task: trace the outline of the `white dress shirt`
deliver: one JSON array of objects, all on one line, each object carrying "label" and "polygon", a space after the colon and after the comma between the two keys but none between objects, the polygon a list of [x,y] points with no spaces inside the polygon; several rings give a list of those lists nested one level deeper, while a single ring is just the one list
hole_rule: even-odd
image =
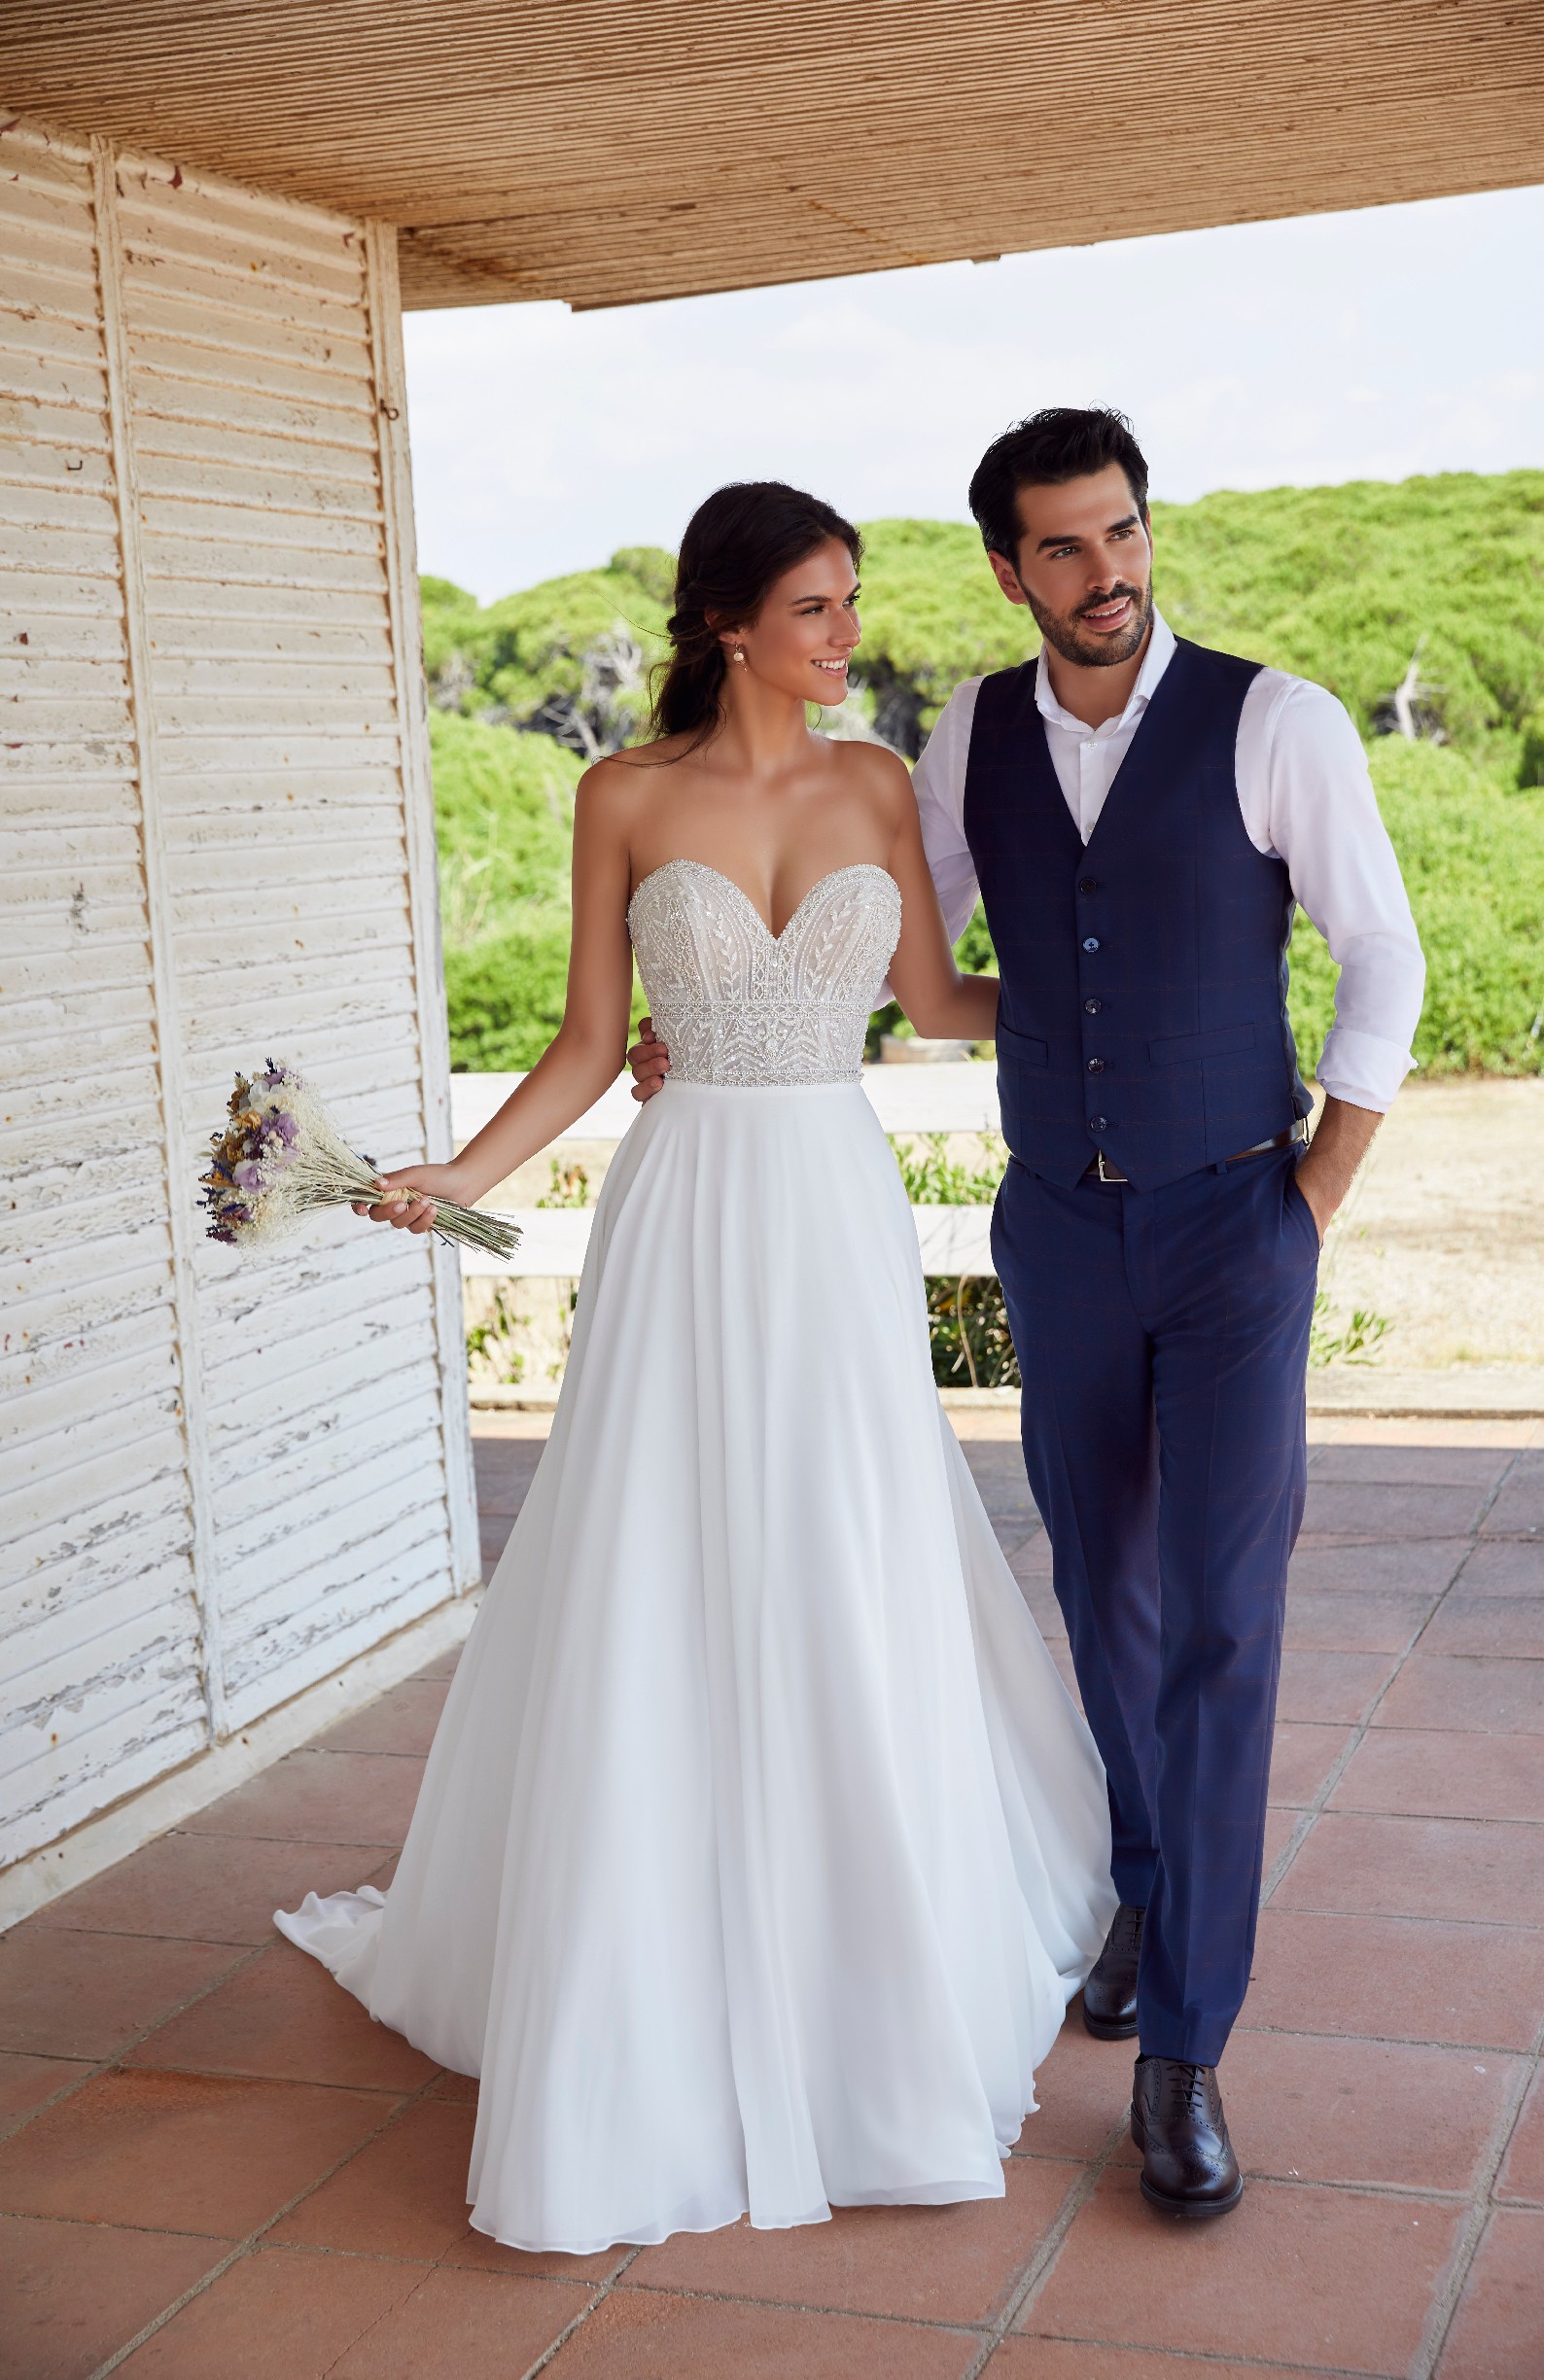
[{"label": "white dress shirt", "polygon": [[[1246,693],[1236,745],[1236,776],[1242,822],[1256,850],[1285,861],[1295,898],[1320,931],[1340,968],[1334,1019],[1316,1071],[1326,1093],[1365,1108],[1386,1111],[1415,1062],[1410,1048],[1423,998],[1425,966],[1397,861],[1380,815],[1359,735],[1342,704],[1323,687],[1273,669],[1261,669]],[[1065,710],[1054,696],[1043,648],[1036,669],[1036,699],[1057,779],[1083,842],[1088,844],[1118,769],[1176,647],[1174,633],[1157,613],[1136,686],[1122,714],[1093,729]],[[913,772],[926,851],[951,940],[958,938],[973,912],[979,889],[963,826],[965,774],[979,678],[964,682],[949,699]]]}]

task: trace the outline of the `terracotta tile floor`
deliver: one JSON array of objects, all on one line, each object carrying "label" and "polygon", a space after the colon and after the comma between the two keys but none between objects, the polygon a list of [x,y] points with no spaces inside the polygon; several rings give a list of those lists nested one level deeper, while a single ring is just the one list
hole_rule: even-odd
[{"label": "terracotta tile floor", "polygon": [[[1222,2073],[1249,2185],[1241,2212],[1220,2225],[1173,2226],[1143,2208],[1125,2124],[1132,2053],[1068,2025],[1047,2062],[1002,2202],[939,2210],[863,2210],[795,2233],[728,2232],[581,2258],[518,2255],[470,2231],[463,2198],[476,2086],[430,2065],[271,1933],[275,1903],[390,1875],[454,1660],[442,1660],[173,1833],[0,1938],[0,2372],[6,2380],[79,2380],[116,2370],[174,2380],[1243,2380],[1246,2374],[1417,2375],[1419,2380],[1540,2380],[1544,2355],[1544,1428],[1328,1423],[1313,1451],[1309,1514],[1294,1568],[1255,1983]],[[1047,1558],[1005,1415],[960,1417],[972,1466],[1025,1593],[1065,1658]],[[485,1418],[477,1448],[486,1558],[496,1561],[539,1458],[545,1422]]]}]

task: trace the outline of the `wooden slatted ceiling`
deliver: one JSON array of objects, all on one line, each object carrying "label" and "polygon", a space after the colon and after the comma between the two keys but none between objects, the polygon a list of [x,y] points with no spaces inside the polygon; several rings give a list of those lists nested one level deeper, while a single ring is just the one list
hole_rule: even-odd
[{"label": "wooden slatted ceiling", "polygon": [[1543,173],[1544,11],[1484,0],[37,0],[9,31],[5,88],[19,103],[240,179],[402,227],[404,297],[410,306],[544,297],[595,305],[1526,183]]},{"label": "wooden slatted ceiling", "polygon": [[0,1860],[21,1856],[333,1671],[462,1586],[440,1388],[446,1335],[428,1253],[333,1217],[268,1257],[240,1259],[201,1239],[193,1181],[237,1065],[283,1054],[312,1071],[357,1141],[386,1161],[424,1150],[424,968],[437,962],[413,905],[401,703],[420,669],[394,611],[381,450],[378,251],[358,224],[208,183],[161,163],[97,157],[19,124],[7,132],[0,193],[0,520],[13,568],[0,582],[0,1014],[6,1052],[0,1156],[10,1186],[0,1347]]}]

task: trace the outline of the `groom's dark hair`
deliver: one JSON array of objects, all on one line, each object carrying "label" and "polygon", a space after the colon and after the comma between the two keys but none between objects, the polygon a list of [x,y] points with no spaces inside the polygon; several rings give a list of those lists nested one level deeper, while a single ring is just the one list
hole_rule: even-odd
[{"label": "groom's dark hair", "polygon": [[987,549],[1014,560],[1022,531],[1015,502],[1024,486],[1061,484],[1118,464],[1127,475],[1135,506],[1144,522],[1147,517],[1148,468],[1127,417],[1111,408],[1049,407],[1019,422],[1000,436],[984,454],[969,483],[968,502]]}]

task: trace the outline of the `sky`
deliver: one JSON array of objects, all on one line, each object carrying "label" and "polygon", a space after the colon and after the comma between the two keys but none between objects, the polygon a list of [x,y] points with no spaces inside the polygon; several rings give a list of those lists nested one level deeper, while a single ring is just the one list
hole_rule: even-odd
[{"label": "sky", "polygon": [[585,313],[547,302],[408,315],[405,330],[420,566],[490,599],[643,542],[674,547],[694,505],[727,478],[782,477],[814,490],[853,517],[968,518],[964,495],[975,459],[1000,428],[1045,402],[1112,402],[1130,414],[1150,463],[1153,495],[1181,503],[1211,491],[1544,464],[1544,187],[1020,255]]}]

